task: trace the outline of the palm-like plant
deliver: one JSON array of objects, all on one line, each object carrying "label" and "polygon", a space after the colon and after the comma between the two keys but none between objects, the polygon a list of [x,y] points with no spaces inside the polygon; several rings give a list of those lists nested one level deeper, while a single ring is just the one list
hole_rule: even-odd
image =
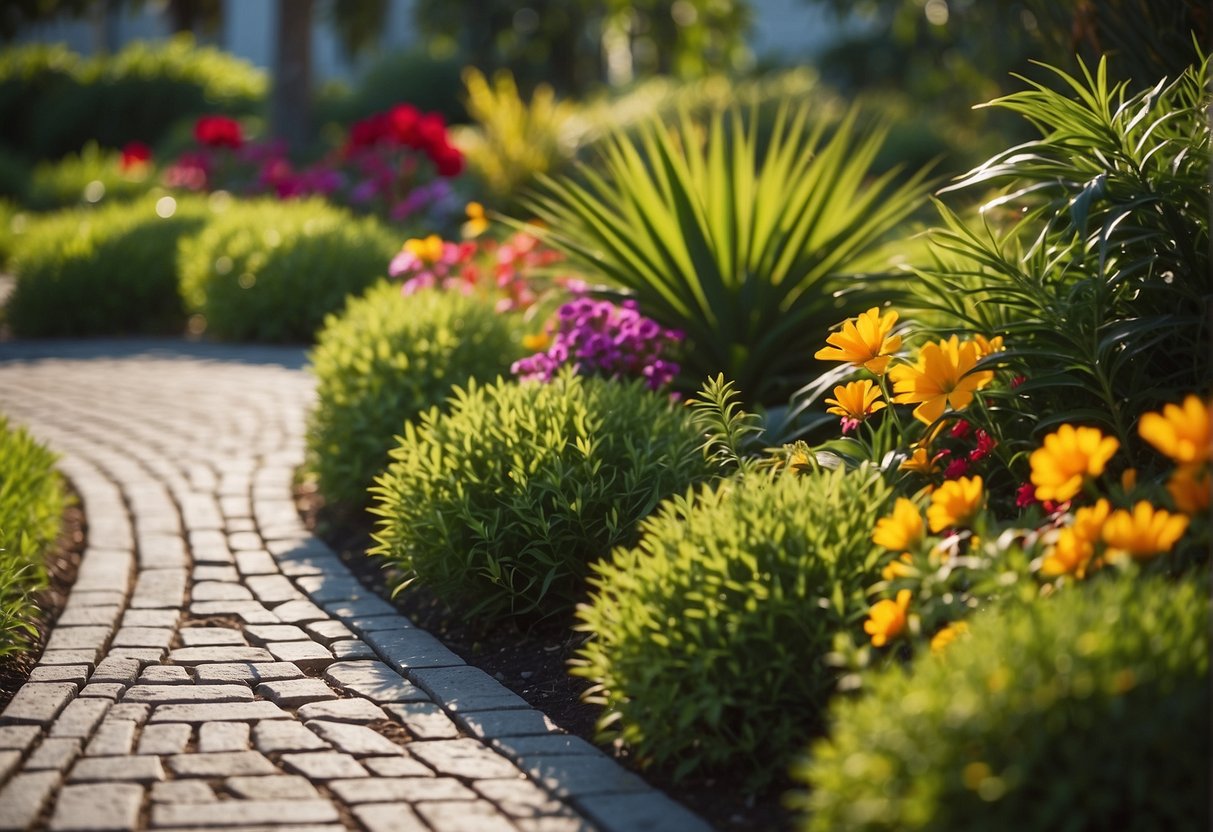
[{"label": "palm-like plant", "polygon": [[1041,84],[991,103],[1020,113],[1039,129],[1043,137],[995,156],[948,189],[998,188],[1000,192],[983,206],[984,226],[969,225],[941,204],[944,225],[932,235],[940,257],[935,267],[921,272],[913,301],[949,315],[952,323],[986,333],[1005,334],[1009,350],[1001,357],[1028,379],[1015,395],[1028,395],[1038,432],[1061,421],[1080,421],[1102,425],[1132,447],[1134,419],[1146,409],[1205,385],[1209,376],[1208,323],[1205,310],[1209,299],[1209,183],[1208,58],[1204,58],[1178,78],[1134,95],[1108,82],[1106,62],[1077,78],[1055,69],[1066,90],[1058,91]]},{"label": "palm-like plant", "polygon": [[523,204],[546,223],[545,241],[565,253],[579,267],[632,294],[648,315],[687,334],[689,343],[682,376],[692,390],[707,376],[723,372],[751,402],[779,402],[811,372],[811,353],[830,325],[851,311],[847,291],[858,285],[855,276],[886,263],[877,244],[919,204],[925,193],[924,171],[899,180],[897,169],[872,177],[871,166],[885,136],[884,129],[858,130],[854,111],[837,124],[829,138],[825,122],[812,122],[807,105],[781,107],[764,142],[754,110],[716,111],[702,127],[684,111],[673,127],[653,119],[627,135],[616,135],[602,142],[600,169],[581,165],[581,178],[546,179]]}]

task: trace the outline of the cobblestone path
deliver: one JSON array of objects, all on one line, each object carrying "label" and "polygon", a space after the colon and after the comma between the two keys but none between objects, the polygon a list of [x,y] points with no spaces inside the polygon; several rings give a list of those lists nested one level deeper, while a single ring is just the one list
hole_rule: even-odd
[{"label": "cobblestone path", "polygon": [[570,829],[704,831],[711,827],[578,738],[561,733],[540,713],[364,589],[325,545],[304,530],[291,499],[292,474],[302,459],[306,412],[314,392],[299,350],[245,349],[168,342],[0,344],[0,409],[61,454],[60,467],[83,498],[88,542],[76,584],[30,679],[0,716],[0,829],[102,830],[143,829],[453,830],[563,832]]}]

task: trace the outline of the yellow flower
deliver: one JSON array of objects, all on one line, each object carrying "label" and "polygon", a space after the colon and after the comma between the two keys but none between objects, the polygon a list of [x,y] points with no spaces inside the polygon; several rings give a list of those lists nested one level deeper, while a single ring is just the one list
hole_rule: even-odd
[{"label": "yellow flower", "polygon": [[1211,500],[1211,483],[1209,470],[1206,466],[1182,465],[1174,471],[1166,486],[1177,508],[1187,514],[1193,515],[1208,511]]},{"label": "yellow flower", "polygon": [[1166,404],[1161,413],[1151,412],[1141,416],[1138,428],[1140,436],[1169,458],[1180,464],[1201,463],[1209,461],[1213,454],[1213,433],[1210,426],[1213,421],[1213,402],[1204,402],[1195,394],[1187,396],[1182,405]]},{"label": "yellow flower", "polygon": [[978,360],[978,345],[971,341],[960,342],[955,335],[951,339],[925,344],[919,352],[916,365],[896,365],[889,370],[889,377],[893,380],[896,403],[920,403],[913,413],[916,418],[928,424],[936,422],[949,406],[955,410],[961,410],[970,404],[976,391],[985,387],[994,379],[993,371],[970,372]]},{"label": "yellow flower", "polygon": [[881,600],[870,608],[868,620],[864,624],[864,631],[870,635],[873,646],[880,648],[901,633],[905,629],[908,608],[911,598],[910,590],[904,589],[898,592],[896,600]]},{"label": "yellow flower", "polygon": [[478,202],[473,201],[466,204],[466,214],[468,218],[462,228],[463,235],[468,238],[476,237],[488,230],[489,224],[484,207]]},{"label": "yellow flower", "polygon": [[444,246],[442,238],[438,235],[433,234],[423,239],[415,238],[407,240],[404,244],[403,248],[425,263],[433,264],[439,261],[442,256]]},{"label": "yellow flower", "polygon": [[817,351],[814,357],[821,360],[842,361],[863,367],[876,374],[883,374],[893,353],[901,348],[901,336],[889,334],[898,318],[898,312],[890,311],[881,317],[879,307],[873,307],[855,318],[846,320],[839,332],[833,333],[826,338],[828,346]]},{"label": "yellow flower", "polygon": [[883,581],[891,581],[897,578],[913,576],[917,571],[912,565],[912,559],[908,552],[902,554],[896,560],[892,561],[884,566],[881,573]]},{"label": "yellow flower", "polygon": [[878,520],[872,538],[875,544],[894,551],[901,551],[916,548],[922,541],[924,530],[924,523],[918,508],[910,499],[898,498],[895,503],[892,514]]},{"label": "yellow flower", "polygon": [[969,632],[969,627],[966,621],[958,621],[947,625],[935,634],[930,641],[930,648],[933,653],[940,653],[959,636]]},{"label": "yellow flower", "polygon": [[1105,436],[1096,428],[1063,425],[1059,430],[1046,436],[1041,447],[1030,455],[1031,481],[1035,488],[1036,500],[1069,500],[1080,492],[1085,476],[1097,477],[1102,473],[1107,462],[1120,446],[1117,439]]},{"label": "yellow flower", "polygon": [[928,475],[937,471],[938,467],[935,463],[935,459],[930,456],[927,448],[916,444],[912,449],[911,455],[900,464],[899,469]]},{"label": "yellow flower", "polygon": [[551,339],[547,332],[540,332],[538,333],[524,335],[522,339],[522,346],[527,350],[534,352],[539,352],[545,350],[550,345]]},{"label": "yellow flower", "polygon": [[1003,336],[997,336],[988,339],[984,336],[979,334],[973,336],[973,341],[976,346],[978,359],[980,359],[997,352],[1001,352],[1005,349],[1003,340]]},{"label": "yellow flower", "polygon": [[974,516],[983,503],[983,482],[980,476],[970,478],[964,477],[947,481],[932,493],[931,502],[927,509],[927,519],[931,532],[939,532],[950,527],[963,525]]},{"label": "yellow flower", "polygon": [[881,392],[870,380],[865,379],[834,387],[834,398],[825,400],[827,404],[835,405],[827,408],[826,412],[848,419],[863,421],[869,416],[886,407],[885,402],[880,400]]},{"label": "yellow flower", "polygon": [[1187,529],[1189,518],[1180,514],[1172,514],[1162,509],[1155,509],[1148,501],[1138,501],[1131,511],[1121,509],[1111,514],[1103,528],[1103,538],[1108,546],[1107,554],[1109,558],[1128,556],[1138,559],[1147,559],[1170,550]]},{"label": "yellow flower", "polygon": [[1041,574],[1050,577],[1071,573],[1078,579],[1084,578],[1100,541],[1103,527],[1111,511],[1111,507],[1107,499],[1099,499],[1094,506],[1078,509],[1070,526],[1062,529],[1053,548],[1047,553],[1041,567]]}]

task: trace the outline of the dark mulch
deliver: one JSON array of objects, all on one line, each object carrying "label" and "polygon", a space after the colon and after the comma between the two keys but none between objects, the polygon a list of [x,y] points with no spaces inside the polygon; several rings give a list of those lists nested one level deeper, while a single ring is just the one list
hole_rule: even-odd
[{"label": "dark mulch", "polygon": [[[568,662],[586,636],[572,631],[570,621],[542,626],[525,632],[514,628],[487,629],[457,614],[422,588],[411,586],[391,598],[383,563],[366,556],[373,524],[370,515],[337,517],[324,509],[322,497],[306,485],[296,491],[297,504],[307,527],[339,553],[346,566],[365,584],[393,602],[406,617],[433,634],[468,663],[486,671],[570,733],[593,742],[595,722],[601,709],[580,700],[590,682],[568,674]],[[733,786],[741,778],[728,776],[673,783],[667,771],[643,770],[645,779],[714,824],[722,832],[749,830],[776,832],[793,829],[794,817],[781,806],[782,795],[792,786],[787,781],[749,800],[739,797]],[[625,767],[631,762],[618,752],[615,756]]]}]

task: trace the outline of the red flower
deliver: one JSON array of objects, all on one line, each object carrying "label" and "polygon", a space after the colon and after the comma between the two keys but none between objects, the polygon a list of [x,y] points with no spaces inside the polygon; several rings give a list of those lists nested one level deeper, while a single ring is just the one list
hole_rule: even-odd
[{"label": "red flower", "polygon": [[1020,485],[1016,493],[1016,508],[1023,509],[1030,507],[1038,502],[1035,496],[1035,488],[1033,484],[1029,482],[1025,482]]},{"label": "red flower", "polygon": [[415,141],[410,146],[420,149],[429,151],[432,156],[436,155],[438,150],[447,145],[446,125],[442,116],[437,113],[426,113],[417,120]]},{"label": "red flower", "polygon": [[962,419],[955,424],[950,431],[950,435],[954,438],[964,438],[969,434],[971,426],[969,422]]},{"label": "red flower", "polygon": [[411,147],[417,147],[419,124],[422,118],[421,114],[414,106],[407,104],[402,104],[394,107],[388,112],[386,117],[392,139],[399,144]]},{"label": "red flower", "polygon": [[194,131],[195,138],[200,144],[211,147],[229,147],[237,150],[243,145],[244,141],[240,125],[237,121],[226,116],[211,115],[198,118]]},{"label": "red flower", "polygon": [[431,149],[430,156],[439,175],[445,177],[453,177],[459,175],[464,170],[464,158],[460,151],[444,141],[443,145]]},{"label": "red flower", "polygon": [[141,168],[151,160],[151,148],[146,144],[139,141],[132,141],[125,145],[121,151],[120,170],[125,171]]},{"label": "red flower", "polygon": [[968,460],[959,457],[952,460],[946,467],[944,473],[945,479],[957,479],[964,476],[968,472],[969,466]]},{"label": "red flower", "polygon": [[351,127],[345,150],[346,156],[358,150],[371,147],[379,143],[391,134],[391,125],[386,114],[378,113],[354,123]]},{"label": "red flower", "polygon": [[984,429],[978,429],[976,436],[977,442],[976,447],[968,456],[970,462],[977,462],[989,455],[997,446],[997,442]]}]

